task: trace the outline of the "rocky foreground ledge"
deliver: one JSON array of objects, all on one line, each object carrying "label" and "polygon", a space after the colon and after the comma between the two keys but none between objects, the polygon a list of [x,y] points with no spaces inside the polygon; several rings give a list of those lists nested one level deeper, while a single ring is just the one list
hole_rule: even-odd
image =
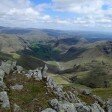
[{"label": "rocky foreground ledge", "polygon": [[[0,104],[1,108],[0,112],[28,112],[30,111],[26,111],[17,104],[17,102],[10,102],[11,100],[9,96],[8,95],[9,89],[17,91],[22,91],[20,90],[24,89],[24,85],[20,84],[10,85],[5,83],[5,77],[7,77],[12,74],[21,74],[21,77],[23,73],[24,75],[27,79],[31,79],[33,77],[35,81],[41,81],[45,83],[45,87],[48,88],[50,88],[55,96],[53,99],[49,100],[48,99],[48,103],[49,107],[44,110],[32,111],[33,112],[112,112],[112,100],[110,99],[106,102],[103,101],[100,97],[93,95],[90,96],[94,99],[94,103],[90,105],[88,105],[78,97],[78,92],[77,90],[71,91],[64,91],[63,87],[56,84],[56,83],[52,78],[48,76],[47,71],[47,66],[45,65],[44,67],[38,68],[35,70],[29,70],[26,74],[24,70],[21,66],[17,66],[16,63],[17,62],[6,61],[8,62],[2,62],[2,63],[0,67]],[[88,90],[85,90],[85,89],[81,91],[86,95],[90,95],[92,93]],[[49,93],[45,93],[47,97],[48,94]],[[12,107],[11,105],[13,105],[13,109]],[[37,103],[39,102],[37,101],[36,101]]]}]

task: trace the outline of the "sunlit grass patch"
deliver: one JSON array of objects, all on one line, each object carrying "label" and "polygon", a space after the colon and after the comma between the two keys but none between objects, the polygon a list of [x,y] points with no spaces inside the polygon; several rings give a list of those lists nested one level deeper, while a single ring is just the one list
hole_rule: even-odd
[{"label": "sunlit grass patch", "polygon": [[65,85],[69,84],[71,83],[66,80],[66,79],[59,75],[53,74],[47,74],[52,77],[56,83],[62,85],[60,84]]},{"label": "sunlit grass patch", "polygon": [[11,53],[12,57],[15,59],[19,59],[20,57],[20,55],[16,53]]},{"label": "sunlit grass patch", "polygon": [[98,96],[99,96],[105,100],[109,99],[107,98],[112,98],[112,87],[108,88],[99,88],[93,89],[93,94],[97,95]]}]

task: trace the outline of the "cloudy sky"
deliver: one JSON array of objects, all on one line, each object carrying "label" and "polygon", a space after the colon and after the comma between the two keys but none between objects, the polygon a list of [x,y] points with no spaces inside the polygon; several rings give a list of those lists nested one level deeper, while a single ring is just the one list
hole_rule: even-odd
[{"label": "cloudy sky", "polygon": [[21,27],[42,28],[47,28],[67,30],[89,30],[112,31],[112,0],[1,0],[0,3],[0,25],[3,26],[17,27]]}]

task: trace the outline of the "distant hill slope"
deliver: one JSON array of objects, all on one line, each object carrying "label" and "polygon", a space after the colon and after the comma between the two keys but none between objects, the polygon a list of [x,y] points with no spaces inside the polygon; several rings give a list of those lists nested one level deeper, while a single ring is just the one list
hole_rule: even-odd
[{"label": "distant hill slope", "polygon": [[62,61],[60,63],[62,67],[63,65],[65,69],[69,67],[73,67],[75,64],[78,65],[83,65],[87,63],[91,63],[92,61],[96,61],[96,60],[100,62],[102,62],[102,61],[106,63],[112,64],[112,42],[107,41],[103,42],[105,41],[97,43],[87,45],[87,46],[76,48],[78,47],[71,47],[66,53],[62,54]]},{"label": "distant hill slope", "polygon": [[11,36],[13,35],[9,36],[11,35],[0,35],[0,51],[6,53],[10,53],[22,50],[27,49],[28,49],[28,46],[26,42],[21,38],[16,36]]},{"label": "distant hill slope", "polygon": [[55,39],[54,40],[60,39],[71,38],[78,38],[76,39],[85,38],[88,42],[92,42],[104,40],[108,40],[112,37],[112,33],[103,32],[99,32],[85,31],[65,31],[61,30],[45,29],[29,28],[18,28],[4,27],[0,26],[0,34],[16,35],[17,37],[17,35],[27,40],[33,41],[37,40],[38,41]]},{"label": "distant hill slope", "polygon": [[[5,59],[7,59],[9,55],[7,55],[6,54],[16,53],[13,55],[16,55],[18,60],[22,62],[23,56],[25,60],[26,56],[27,57],[31,59],[35,59],[35,63],[37,61],[38,63],[38,59],[40,59],[44,61],[59,61],[65,69],[66,68],[73,67],[75,63],[76,64],[82,64],[87,63],[93,60],[109,60],[108,57],[109,59],[112,55],[112,46],[111,42],[107,42],[107,41],[112,39],[112,34],[103,32],[103,33],[96,32],[70,31],[65,31],[57,30],[47,29],[23,28],[16,28],[4,27],[0,26],[0,49],[1,57],[5,55],[7,56],[6,57]],[[14,58],[12,54],[11,56],[13,57]]]}]

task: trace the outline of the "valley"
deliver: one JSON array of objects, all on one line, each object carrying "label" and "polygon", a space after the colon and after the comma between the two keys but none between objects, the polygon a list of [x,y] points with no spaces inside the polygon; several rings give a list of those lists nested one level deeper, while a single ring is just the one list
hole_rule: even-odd
[{"label": "valley", "polygon": [[[9,60],[13,61],[17,61],[18,65],[23,67],[25,71],[31,70],[35,70],[35,69],[43,66],[46,64],[48,68],[47,74],[59,85],[63,85],[64,90],[74,88],[78,90],[79,91],[83,89],[89,89],[92,93],[93,94],[98,96],[105,101],[106,101],[110,98],[112,98],[112,39],[110,35],[102,34],[103,37],[98,37],[102,35],[97,32],[96,36],[98,36],[97,38],[90,38],[86,35],[87,33],[82,32],[78,33],[74,32],[68,32],[52,30],[27,29],[16,29],[1,27],[0,30],[0,62]],[[44,87],[42,82],[35,82],[33,79],[29,80],[25,78],[22,76],[25,81],[26,82],[30,82],[28,83],[30,84],[25,84],[26,89],[29,88],[28,92],[30,92],[31,88],[35,89],[31,95],[35,95],[37,91],[34,86],[30,83],[35,83],[42,85],[43,90],[39,90],[40,92],[47,91]],[[10,97],[15,96],[14,97],[11,102],[17,102],[18,100],[15,95],[19,94],[12,91],[11,90]],[[82,95],[80,96],[85,102],[90,103],[92,99],[85,96]],[[14,79],[8,80],[7,78],[5,79],[7,84],[11,83],[13,82],[9,82]],[[88,35],[92,37],[95,33],[89,32]],[[25,97],[23,101],[32,100],[26,97]],[[26,108],[27,104],[24,104],[22,108],[25,108],[27,112],[28,111]],[[21,105],[22,105],[22,100],[17,103]],[[52,98],[56,95],[48,93],[51,95]],[[18,82],[19,80],[19,75],[13,77],[18,77]],[[20,82],[25,83],[20,78]],[[20,99],[24,98],[21,94]],[[31,97],[32,99],[32,97],[29,93],[29,97]],[[80,33],[84,34],[83,37]],[[42,105],[42,102],[40,102],[40,105]],[[44,108],[43,106],[44,110],[46,106],[46,103]],[[10,76],[10,75],[8,77],[12,78]],[[33,108],[32,106],[30,109]],[[25,91],[22,92],[25,93]]]}]

